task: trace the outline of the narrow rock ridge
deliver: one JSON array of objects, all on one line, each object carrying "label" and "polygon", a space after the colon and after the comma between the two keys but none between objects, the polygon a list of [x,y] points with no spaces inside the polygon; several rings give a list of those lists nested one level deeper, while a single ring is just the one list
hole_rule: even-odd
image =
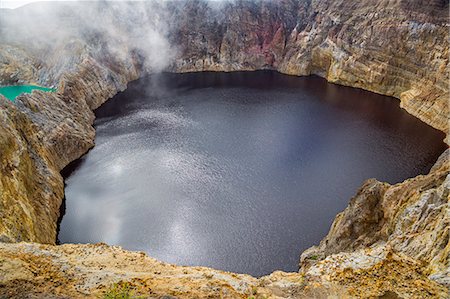
[{"label": "narrow rock ridge", "polygon": [[[113,282],[130,281],[137,292],[154,297],[166,295],[189,298],[194,297],[323,297],[330,296],[369,297],[396,295],[407,298],[446,297],[449,285],[449,151],[445,152],[428,175],[415,177],[393,186],[373,180],[367,181],[350,202],[349,207],[336,217],[328,235],[321,243],[302,254],[300,273],[276,272],[260,279],[203,268],[177,267],[158,262],[140,253],[129,252],[105,245],[41,245],[37,243],[54,244],[64,185],[59,172],[72,161],[77,159],[94,145],[93,111],[109,98],[126,88],[126,84],[147,72],[144,54],[124,44],[118,44],[126,55],[114,55],[106,45],[94,46],[89,38],[81,37],[53,47],[45,55],[14,42],[0,43],[0,84],[32,83],[58,87],[56,93],[35,92],[18,97],[14,104],[0,96],[0,242],[36,242],[36,243],[0,243],[0,293],[19,298],[25,295],[44,297],[48,296],[95,297]],[[365,89],[399,98],[402,108],[449,135],[448,1],[401,0],[397,1],[377,0],[366,1],[294,0],[249,2],[240,1],[222,6],[194,1],[167,5],[168,39],[179,51],[169,70],[177,72],[214,70],[223,71],[270,69],[293,75],[319,75],[331,82]]]}]

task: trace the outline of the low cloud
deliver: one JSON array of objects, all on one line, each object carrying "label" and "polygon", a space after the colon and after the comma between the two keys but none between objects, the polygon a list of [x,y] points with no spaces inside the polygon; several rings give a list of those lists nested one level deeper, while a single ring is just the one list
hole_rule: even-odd
[{"label": "low cloud", "polygon": [[[112,57],[119,59],[130,54],[131,51],[135,51],[145,58],[145,67],[154,70],[161,70],[167,66],[174,55],[174,51],[169,44],[167,37],[168,24],[165,23],[165,1],[143,1],[137,2],[131,1],[74,1],[64,2],[45,2],[33,3],[14,9],[0,9],[0,44],[6,44],[17,46],[30,52],[35,56],[42,58],[48,56],[56,57],[61,48],[68,47],[73,44],[91,53],[106,50]],[[74,55],[83,53],[73,53]]]}]

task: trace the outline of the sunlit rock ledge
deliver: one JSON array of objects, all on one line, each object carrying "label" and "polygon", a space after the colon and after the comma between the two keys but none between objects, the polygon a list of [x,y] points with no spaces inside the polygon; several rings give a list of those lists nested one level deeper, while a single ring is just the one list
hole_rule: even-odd
[{"label": "sunlit rock ledge", "polygon": [[164,263],[148,257],[145,253],[125,251],[118,247],[101,244],[74,245],[68,244],[57,246],[28,243],[0,244],[1,269],[0,284],[1,294],[9,298],[39,297],[52,298],[99,298],[116,286],[127,285],[130,294],[147,298],[363,298],[376,298],[384,296],[393,296],[393,298],[445,298],[449,289],[424,276],[421,263],[381,245],[346,253],[339,253],[317,262],[306,270],[299,273],[274,272],[270,275],[258,278],[243,274],[230,273],[203,267],[183,267]]},{"label": "sunlit rock ledge", "polygon": [[[328,235],[319,245],[302,253],[300,273],[276,272],[260,279],[198,267],[178,267],[158,262],[142,254],[104,245],[39,245],[54,244],[64,185],[59,172],[69,163],[78,158],[94,145],[93,110],[126,87],[127,83],[152,70],[145,65],[145,57],[126,44],[118,42],[114,53],[106,46],[98,47],[81,38],[57,45],[45,55],[16,42],[0,43],[0,84],[30,83],[56,87],[58,91],[50,94],[38,91],[18,97],[14,104],[0,96],[0,241],[0,282],[0,295],[7,297],[97,297],[117,282],[129,282],[135,293],[148,296],[256,298],[297,297],[359,297],[398,296],[404,298],[446,298],[449,290],[449,152],[444,153],[430,173],[393,186],[372,180],[367,181],[350,202],[349,207],[337,217]],[[448,3],[437,0],[428,5],[416,0],[392,2],[382,0],[370,2],[317,0],[313,1],[283,1],[278,4],[259,3],[260,7],[246,2],[226,7],[222,30],[216,30],[219,23],[207,21],[217,14],[203,2],[188,1],[170,14],[169,41],[178,47],[178,55],[167,69],[178,72],[211,70],[220,71],[271,69],[294,75],[318,74],[331,82],[365,89],[399,98],[402,107],[425,122],[448,134],[449,113],[448,100]]]}]

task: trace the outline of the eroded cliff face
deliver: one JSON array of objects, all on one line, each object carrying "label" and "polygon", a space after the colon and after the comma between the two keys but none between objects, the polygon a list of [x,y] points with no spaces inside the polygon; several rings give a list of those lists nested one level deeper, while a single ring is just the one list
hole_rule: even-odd
[{"label": "eroded cliff face", "polygon": [[179,11],[174,10],[173,22],[177,24],[171,36],[173,42],[180,45],[180,54],[173,67],[174,71],[194,71],[205,70],[220,71],[272,69],[291,75],[319,75],[334,83],[356,87],[399,98],[404,109],[434,127],[449,134],[449,100],[448,25],[448,1],[434,1],[427,3],[415,0],[388,1],[384,0],[360,1],[328,1],[322,0],[304,1],[286,1],[238,2],[233,5],[224,5],[219,8],[200,2],[187,2]]},{"label": "eroded cliff face", "polygon": [[[76,60],[76,71],[61,75],[55,94],[35,91],[31,94],[21,95],[12,103],[0,95],[1,141],[1,204],[0,241],[9,242],[28,241],[53,244],[56,242],[57,224],[60,214],[60,208],[64,194],[64,186],[60,171],[72,161],[78,158],[94,145],[95,132],[92,126],[94,119],[93,110],[118,92],[124,90],[128,82],[139,77],[140,71],[132,55],[126,61],[101,63],[86,50],[83,56]],[[44,69],[37,73],[29,82],[37,83],[48,77]],[[24,61],[15,59],[14,63],[20,67]]]},{"label": "eroded cliff face", "polygon": [[0,104],[2,108],[0,112],[0,136],[1,168],[0,185],[1,194],[0,209],[1,218],[0,227],[0,241],[5,242],[14,242],[26,240],[48,243],[53,243],[56,236],[56,221],[59,216],[59,207],[62,201],[63,193],[63,182],[58,170],[54,163],[50,153],[42,143],[42,137],[39,133],[39,127],[31,121],[29,117],[20,111],[17,106],[0,96]]},{"label": "eroded cliff face", "polygon": [[[282,71],[293,74],[313,73],[325,77],[328,81],[360,88],[396,97],[401,100],[401,106],[409,112],[434,127],[448,133],[449,112],[448,101],[449,95],[448,42],[446,38],[448,31],[448,1],[432,1],[425,6],[419,1],[405,0],[401,1],[313,1],[314,26],[299,32],[293,32],[287,48],[288,54],[281,68]],[[310,56],[310,62],[302,68],[298,68],[298,60],[305,56]],[[302,47],[307,39],[313,41],[309,47]],[[297,47],[303,50],[296,51]]]},{"label": "eroded cliff face", "polygon": [[[346,210],[337,216],[329,233],[319,246],[307,250],[302,256],[300,273],[276,272],[261,279],[203,268],[178,267],[158,262],[140,253],[129,252],[105,245],[41,245],[34,243],[0,244],[0,293],[19,298],[26,296],[84,297],[100,295],[111,283],[128,281],[141,294],[153,297],[168,295],[178,297],[292,297],[369,297],[398,295],[405,298],[446,297],[449,284],[449,164],[447,151],[428,175],[416,177],[396,185],[370,180],[363,185]],[[397,0],[346,1],[312,0],[207,3],[200,1],[188,1],[164,6],[163,15],[169,25],[166,38],[178,49],[169,70],[180,72],[209,70],[222,71],[270,69],[293,75],[317,74],[332,82],[361,88],[396,97],[407,111],[448,134],[449,122],[448,1]],[[0,45],[0,84],[32,83],[58,87],[56,93],[35,92],[20,96],[14,104],[0,96],[0,242],[32,242],[54,244],[64,184],[59,172],[69,163],[78,158],[94,145],[93,110],[125,87],[128,82],[151,70],[144,49],[132,46],[119,37],[107,38],[98,32],[88,32],[59,41],[48,48],[27,48],[22,40],[9,39]]]}]

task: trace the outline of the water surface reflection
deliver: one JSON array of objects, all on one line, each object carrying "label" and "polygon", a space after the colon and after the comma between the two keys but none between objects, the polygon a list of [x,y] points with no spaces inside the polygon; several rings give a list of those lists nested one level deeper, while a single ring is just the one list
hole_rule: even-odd
[{"label": "water surface reflection", "polygon": [[271,72],[235,73],[162,74],[137,81],[98,110],[95,126],[97,130],[96,147],[84,156],[66,179],[66,213],[62,220],[59,237],[62,242],[104,242],[121,245],[128,249],[145,251],[155,258],[184,265],[204,265],[226,270],[262,275],[277,269],[296,271],[300,251],[318,242],[326,233],[337,212],[345,208],[350,198],[365,179],[372,177],[394,183],[427,171],[444,148],[443,135],[422,123],[399,108],[397,100],[356,89],[328,84],[323,79],[290,77]]}]

